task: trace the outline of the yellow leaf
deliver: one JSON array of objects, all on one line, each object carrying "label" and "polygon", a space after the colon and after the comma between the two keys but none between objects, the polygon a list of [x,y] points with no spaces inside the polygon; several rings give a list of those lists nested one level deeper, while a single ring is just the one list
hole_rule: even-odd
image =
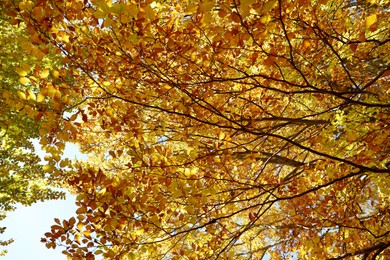
[{"label": "yellow leaf", "polygon": [[48,164],[46,165],[44,165],[42,169],[46,172],[51,172],[55,169],[54,168],[52,165]]},{"label": "yellow leaf", "polygon": [[18,97],[23,100],[26,100],[26,94],[24,92],[18,91],[17,94]]},{"label": "yellow leaf", "polygon": [[82,235],[78,233],[79,234],[77,234],[74,236],[74,240],[80,243],[80,241],[82,237]]},{"label": "yellow leaf", "polygon": [[38,94],[36,100],[39,104],[40,103],[44,101],[45,100],[45,96],[43,94],[39,93]]},{"label": "yellow leaf", "polygon": [[372,15],[366,18],[366,28],[368,29],[377,22],[377,15],[375,14]]},{"label": "yellow leaf", "polygon": [[30,81],[30,79],[26,77],[21,77],[19,80],[20,83],[25,85],[29,83]]},{"label": "yellow leaf", "polygon": [[61,75],[60,74],[58,71],[54,71],[53,74],[54,77],[57,78]]},{"label": "yellow leaf", "polygon": [[176,199],[182,196],[182,193],[180,189],[178,189],[172,194],[172,198]]},{"label": "yellow leaf", "polygon": [[185,210],[191,215],[193,215],[195,211],[194,212],[194,207],[191,205],[189,205],[185,207]]},{"label": "yellow leaf", "polygon": [[253,0],[247,0],[245,1],[241,1],[240,7],[242,14],[243,17],[247,16],[250,13],[251,5],[255,3],[257,1]]},{"label": "yellow leaf", "polygon": [[[103,254],[103,251],[99,249],[99,250],[94,251],[94,254],[97,255]],[[129,257],[128,256],[128,258],[129,258]]]},{"label": "yellow leaf", "polygon": [[200,6],[200,10],[205,13],[209,13],[214,6],[215,5],[214,1],[210,1],[211,0],[207,1],[204,1]]},{"label": "yellow leaf", "polygon": [[56,90],[54,94],[54,98],[58,100],[60,99],[62,95],[60,91],[58,90]]},{"label": "yellow leaf", "polygon": [[119,15],[125,12],[127,8],[127,5],[123,3],[119,3],[117,4],[113,4],[111,8],[110,7],[111,12],[112,12]]},{"label": "yellow leaf", "polygon": [[198,5],[194,3],[189,4],[186,8],[186,12],[190,14],[195,13],[197,11],[198,7]]},{"label": "yellow leaf", "polygon": [[22,12],[26,7],[26,3],[24,2],[20,2],[19,4],[19,8]]},{"label": "yellow leaf", "polygon": [[68,165],[68,161],[64,160],[63,159],[60,163],[60,167],[63,168],[67,166]]},{"label": "yellow leaf", "polygon": [[22,68],[17,68],[16,71],[17,72],[19,76],[24,77],[28,75],[29,71],[30,70],[26,70]]},{"label": "yellow leaf", "polygon": [[53,97],[56,93],[56,89],[51,85],[49,85],[47,90],[47,94],[48,96]]},{"label": "yellow leaf", "polygon": [[103,12],[106,14],[110,13],[110,8],[108,4],[105,0],[100,0],[98,6],[102,11]]},{"label": "yellow leaf", "polygon": [[151,222],[154,224],[159,225],[160,222],[158,216],[156,215],[154,215],[150,217]]},{"label": "yellow leaf", "polygon": [[87,230],[82,232],[84,236],[89,237],[91,233],[91,231]]},{"label": "yellow leaf", "polygon": [[41,71],[39,75],[40,78],[42,79],[47,78],[49,74],[49,70],[46,69],[46,70]]},{"label": "yellow leaf", "polygon": [[2,96],[3,96],[3,98],[8,99],[13,96],[9,93],[11,92],[5,91]]},{"label": "yellow leaf", "polygon": [[138,6],[134,4],[129,6],[128,7],[128,13],[131,15],[129,16],[136,17],[139,11],[138,7],[136,7]]},{"label": "yellow leaf", "polygon": [[153,8],[149,5],[144,8],[146,14],[146,18],[147,17],[149,21],[153,21],[155,18],[155,14]]},{"label": "yellow leaf", "polygon": [[104,18],[106,15],[104,12],[100,11],[95,11],[93,14],[95,18],[100,19]]},{"label": "yellow leaf", "polygon": [[37,99],[35,93],[33,91],[29,90],[28,91],[28,99],[31,100],[35,101]]},{"label": "yellow leaf", "polygon": [[144,232],[144,230],[140,229],[136,229],[138,230],[132,231],[134,234],[139,236],[143,234]]},{"label": "yellow leaf", "polygon": [[278,4],[278,1],[276,0],[271,0],[273,1],[268,1],[268,2],[264,4],[262,11],[263,14],[267,13],[271,10],[275,8]]},{"label": "yellow leaf", "polygon": [[127,15],[121,15],[120,17],[120,21],[122,24],[126,24],[131,22],[132,21],[130,17]]},{"label": "yellow leaf", "polygon": [[260,21],[264,24],[268,24],[271,20],[272,19],[270,15],[268,14],[264,15],[260,18]]},{"label": "yellow leaf", "polygon": [[78,222],[77,227],[79,230],[82,230],[84,226],[85,225],[81,222]]},{"label": "yellow leaf", "polygon": [[131,252],[127,254],[127,258],[130,260],[137,259],[137,257],[135,253]]}]

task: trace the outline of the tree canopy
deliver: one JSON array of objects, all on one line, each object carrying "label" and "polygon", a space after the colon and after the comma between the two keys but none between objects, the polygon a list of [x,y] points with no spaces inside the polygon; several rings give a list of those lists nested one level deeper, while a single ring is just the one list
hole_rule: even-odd
[{"label": "tree canopy", "polygon": [[[213,0],[197,1],[171,0],[109,1],[103,0],[9,1],[5,4],[14,22],[25,21],[35,55],[46,46],[52,46],[67,64],[61,70],[39,71],[31,83],[39,86],[37,102],[29,102],[26,96],[20,97],[38,118],[41,143],[48,154],[48,164],[44,168],[52,177],[65,182],[78,195],[76,217],[56,222],[42,240],[48,248],[65,245],[64,253],[74,258],[91,259],[100,254],[109,259],[248,259],[269,256],[273,259],[285,259],[290,256],[306,259],[384,258],[390,254],[389,184],[390,56],[389,3],[378,0],[345,1],[341,0]],[[60,159],[63,146],[70,141],[79,143],[83,152],[90,154],[87,162],[72,162]]]}]

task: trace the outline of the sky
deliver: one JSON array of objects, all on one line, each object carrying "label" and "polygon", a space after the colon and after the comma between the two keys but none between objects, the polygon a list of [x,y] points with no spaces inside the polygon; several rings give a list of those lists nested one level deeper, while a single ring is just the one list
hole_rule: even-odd
[{"label": "sky", "polygon": [[[7,249],[9,253],[4,257],[0,258],[2,260],[22,260],[26,259],[33,260],[57,260],[68,259],[62,252],[63,248],[47,249],[44,244],[39,241],[44,235],[44,233],[50,231],[50,227],[54,224],[54,218],[67,219],[74,215],[77,208],[75,204],[75,197],[68,193],[66,200],[47,201],[36,203],[29,207],[19,206],[16,211],[8,213],[6,219],[0,222],[0,226],[7,227],[6,231],[0,235],[0,240],[7,240],[11,238],[15,240],[12,244],[6,247],[0,247],[0,250]],[[80,153],[77,146],[68,143],[65,149],[64,156],[73,159],[83,159],[87,157]],[[37,141],[33,141],[38,154],[42,156],[43,154],[37,146]]]},{"label": "sky", "polygon": [[47,249],[44,243],[39,242],[42,236],[43,237],[45,232],[50,231],[50,226],[54,224],[54,218],[56,217],[60,219],[68,219],[73,216],[76,209],[75,203],[75,197],[68,194],[67,199],[65,200],[49,201],[36,203],[29,207],[19,207],[16,211],[9,213],[6,219],[0,223],[1,226],[7,227],[5,233],[1,235],[1,239],[5,240],[11,238],[15,240],[12,244],[7,247],[8,254],[0,259],[5,260],[21,260],[25,259],[38,260],[56,260],[67,259],[67,257],[60,252],[64,249],[58,248],[54,249]]}]

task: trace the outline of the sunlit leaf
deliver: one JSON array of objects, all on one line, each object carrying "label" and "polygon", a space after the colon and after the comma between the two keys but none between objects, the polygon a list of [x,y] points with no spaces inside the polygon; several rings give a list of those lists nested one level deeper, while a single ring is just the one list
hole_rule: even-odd
[{"label": "sunlit leaf", "polygon": [[30,79],[26,77],[21,77],[19,80],[20,83],[26,85],[30,83]]},{"label": "sunlit leaf", "polygon": [[366,18],[366,28],[368,29],[372,26],[377,22],[377,15],[375,14],[374,14],[370,15],[370,16]]}]

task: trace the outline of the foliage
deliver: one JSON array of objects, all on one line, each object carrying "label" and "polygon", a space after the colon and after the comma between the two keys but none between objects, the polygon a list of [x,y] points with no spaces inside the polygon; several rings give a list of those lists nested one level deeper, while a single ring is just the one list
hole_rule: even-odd
[{"label": "foliage", "polygon": [[[0,91],[0,205],[0,219],[4,219],[7,212],[15,210],[16,204],[28,206],[35,202],[51,199],[58,199],[64,197],[64,193],[49,188],[49,184],[51,184],[50,177],[42,168],[39,157],[35,153],[31,140],[39,136],[38,131],[39,123],[34,120],[36,113],[29,103],[26,104],[20,97],[31,102],[36,100],[34,87],[24,80],[26,75],[30,73],[34,67],[42,66],[48,63],[42,60],[44,56],[42,52],[41,61],[25,54],[25,52],[31,45],[23,24],[11,24],[11,21],[6,19],[2,9],[0,13],[0,44],[1,48],[0,59],[1,64],[0,77],[1,86]],[[9,240],[0,243],[3,247],[8,244],[13,240]],[[2,234],[6,228],[1,228]]]},{"label": "foliage", "polygon": [[[60,74],[77,82],[70,84],[62,78],[58,85],[41,79],[41,94],[57,112],[41,114],[46,121],[41,125],[42,144],[53,157],[45,169],[55,177],[66,181],[78,194],[76,217],[56,223],[43,239],[49,249],[64,244],[68,256],[90,259],[101,253],[108,259],[230,259],[261,258],[267,254],[273,259],[285,259],[291,254],[303,259],[378,258],[388,256],[390,243],[389,192],[389,115],[389,4],[384,1],[301,0],[297,1],[258,0],[152,1],[97,1],[38,1],[8,2],[8,7],[15,10],[10,16],[26,21],[34,45],[55,46],[67,60],[67,69]],[[88,162],[73,165],[59,157],[63,144],[69,140],[80,142],[83,152],[91,154]]]}]

